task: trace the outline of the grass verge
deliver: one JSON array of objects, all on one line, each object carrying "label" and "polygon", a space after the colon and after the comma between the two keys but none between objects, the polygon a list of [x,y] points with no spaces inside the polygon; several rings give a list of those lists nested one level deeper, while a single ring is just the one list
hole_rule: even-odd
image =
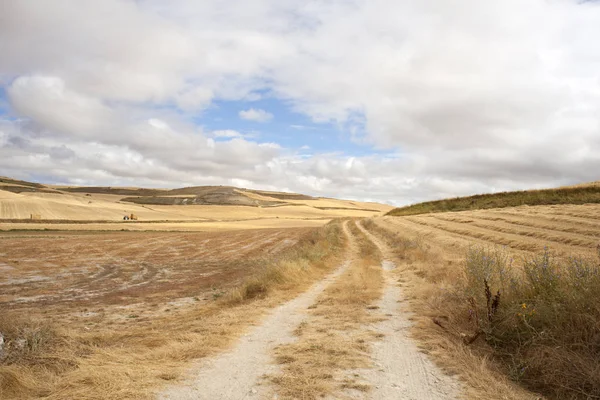
[{"label": "grass verge", "polygon": [[549,249],[521,260],[516,269],[509,254],[499,248],[472,247],[467,253],[465,260],[465,274],[467,278],[464,289],[468,307],[461,307],[463,313],[470,315],[471,329],[482,338],[501,362],[512,379],[533,390],[555,399],[589,399],[600,398],[600,302],[596,294],[600,292],[600,275],[599,260],[586,257],[557,258],[553,256]]},{"label": "grass verge", "polygon": [[132,319],[123,330],[107,329],[87,330],[83,327],[61,326],[60,322],[49,318],[32,321],[25,318],[18,320],[14,314],[3,313],[0,319],[0,328],[4,341],[0,363],[0,398],[23,399],[37,397],[52,399],[76,398],[81,399],[148,399],[158,387],[178,378],[191,361],[210,355],[226,347],[252,323],[257,321],[268,309],[292,297],[329,272],[344,245],[340,221],[335,221],[325,226],[311,231],[295,245],[271,259],[262,260],[263,266],[257,274],[231,292],[206,306],[194,307],[156,318],[140,320]]},{"label": "grass verge", "polygon": [[311,306],[308,319],[299,326],[295,333],[298,337],[297,342],[277,347],[275,357],[282,366],[282,373],[271,377],[281,398],[315,399],[345,391],[369,391],[368,384],[356,380],[353,369],[370,367],[369,342],[376,338],[376,334],[365,327],[366,323],[379,320],[368,311],[382,294],[383,280],[380,266],[381,256],[376,246],[351,221],[349,224],[351,233],[350,250],[354,257],[345,272],[321,294],[315,304]]}]

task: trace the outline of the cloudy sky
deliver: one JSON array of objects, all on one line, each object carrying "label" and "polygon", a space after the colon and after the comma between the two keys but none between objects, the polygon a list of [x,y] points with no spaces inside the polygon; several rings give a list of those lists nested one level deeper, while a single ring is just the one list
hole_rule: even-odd
[{"label": "cloudy sky", "polygon": [[170,0],[0,0],[0,175],[53,183],[171,187],[190,185],[221,184],[404,204],[426,199],[502,190],[554,186],[600,179],[600,3],[580,0],[456,0],[314,0]]}]

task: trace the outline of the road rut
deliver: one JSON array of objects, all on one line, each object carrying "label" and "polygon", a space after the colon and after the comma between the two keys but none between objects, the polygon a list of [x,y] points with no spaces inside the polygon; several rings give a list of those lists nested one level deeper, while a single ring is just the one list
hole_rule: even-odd
[{"label": "road rut", "polygon": [[440,370],[420,351],[409,335],[411,325],[408,312],[402,310],[400,304],[404,299],[401,289],[397,284],[397,278],[393,274],[394,264],[391,260],[389,248],[359,223],[357,225],[380,250],[383,256],[382,266],[386,283],[383,295],[378,306],[381,313],[387,317],[384,321],[377,323],[372,327],[375,331],[384,335],[382,340],[374,343],[372,356],[376,368],[361,371],[362,378],[371,384],[372,389],[365,397],[369,399],[380,400],[387,399],[436,400],[457,399],[460,392],[459,384]]}]

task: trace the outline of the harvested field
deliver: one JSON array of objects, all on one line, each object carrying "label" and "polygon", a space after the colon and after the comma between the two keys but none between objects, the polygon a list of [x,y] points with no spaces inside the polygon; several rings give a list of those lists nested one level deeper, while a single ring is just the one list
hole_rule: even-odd
[{"label": "harvested field", "polygon": [[439,241],[453,243],[453,252],[462,251],[471,243],[480,243],[505,246],[516,251],[532,252],[542,250],[546,246],[563,255],[586,253],[594,253],[600,241],[600,205],[527,206],[512,208],[429,214],[397,218],[387,217],[381,219],[407,232],[434,237]]},{"label": "harvested field", "polygon": [[[5,191],[0,187],[0,230],[26,229],[31,230],[57,229],[56,224],[61,223],[60,229],[77,230],[160,230],[205,231],[278,227],[294,227],[319,226],[334,218],[353,217],[369,217],[389,211],[391,206],[373,203],[365,203],[343,200],[315,198],[303,195],[272,192],[257,193],[231,187],[196,187],[168,190],[160,189],[46,186],[33,183],[18,184],[7,178]],[[132,214],[136,215],[139,223],[153,222],[161,225],[139,227],[123,218]],[[30,218],[32,214],[40,216],[40,221],[31,224]]]},{"label": "harvested field", "polygon": [[0,222],[0,231],[81,231],[85,232],[122,231],[158,231],[181,232],[225,232],[237,230],[318,227],[326,224],[332,219],[293,219],[264,218],[260,219],[235,220],[227,221],[205,221],[193,222],[181,221],[177,222],[145,221],[106,222],[56,221],[39,223],[36,221],[6,222]]},{"label": "harvested field", "polygon": [[0,267],[4,272],[0,278],[0,287],[4,289],[0,295],[0,307],[5,309],[50,307],[102,307],[108,305],[123,305],[143,307],[155,301],[167,302],[176,299],[196,297],[200,300],[212,299],[211,293],[222,292],[251,274],[261,258],[275,255],[280,251],[296,243],[299,237],[306,233],[306,229],[267,229],[263,230],[248,230],[224,233],[161,233],[141,232],[82,233],[0,234]]}]

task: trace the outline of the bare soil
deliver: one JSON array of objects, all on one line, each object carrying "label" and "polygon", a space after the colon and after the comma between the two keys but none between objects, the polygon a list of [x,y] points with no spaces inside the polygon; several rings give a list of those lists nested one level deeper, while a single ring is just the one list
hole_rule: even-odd
[{"label": "bare soil", "polygon": [[109,307],[127,307],[122,311],[128,315],[144,312],[149,313],[168,308],[174,304],[199,303],[213,300],[254,272],[264,258],[273,257],[296,242],[309,228],[297,229],[272,229],[209,233],[129,232],[90,232],[0,233],[0,308],[7,310],[21,309],[33,312],[85,315],[92,316]]}]

